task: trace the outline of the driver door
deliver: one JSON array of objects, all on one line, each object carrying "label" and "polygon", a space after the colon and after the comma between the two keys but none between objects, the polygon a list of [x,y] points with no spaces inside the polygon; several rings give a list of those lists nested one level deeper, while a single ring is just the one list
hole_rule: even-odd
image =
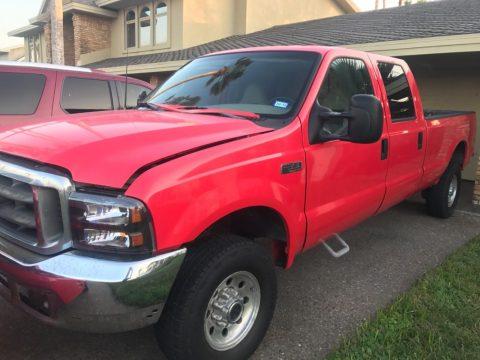
[{"label": "driver door", "polygon": [[[322,143],[312,143],[313,134],[308,134],[309,143],[305,146],[306,156],[307,184],[306,199],[307,239],[305,244],[307,248],[325,240],[333,234],[343,231],[376,213],[382,203],[385,193],[385,180],[387,172],[387,161],[382,158],[382,139],[388,136],[384,125],[382,137],[378,142],[371,144],[359,144],[345,141],[335,140]],[[361,54],[355,53],[355,57],[343,56],[339,57],[336,51],[337,57],[328,59],[328,54],[324,60],[329,62],[316,99],[317,105],[329,111],[348,112],[351,96],[359,94],[371,94],[380,98],[380,90],[376,81],[372,81],[373,73],[370,60]],[[309,119],[309,131],[320,131],[326,134],[342,134],[347,131],[348,120],[340,118],[327,121],[321,129],[312,122],[319,121],[313,110]]]}]

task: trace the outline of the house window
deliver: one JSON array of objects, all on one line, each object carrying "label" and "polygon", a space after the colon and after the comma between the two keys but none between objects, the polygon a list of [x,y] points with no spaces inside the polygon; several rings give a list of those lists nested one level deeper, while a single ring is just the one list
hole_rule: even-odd
[{"label": "house window", "polygon": [[155,16],[155,44],[163,44],[167,43],[168,23],[167,11],[168,9],[166,3],[162,2],[159,2],[156,7]]},{"label": "house window", "polygon": [[140,46],[147,46],[151,44],[151,9],[148,7],[143,7],[140,14],[139,32],[140,40]]},{"label": "house window", "polygon": [[[125,19],[126,48],[143,48],[164,46],[169,43],[168,18],[168,0],[154,1],[144,3],[127,11]],[[137,20],[138,13],[138,22]]]},{"label": "house window", "polygon": [[127,12],[126,19],[126,44],[127,48],[128,48],[136,47],[136,11],[134,10],[130,10]]},{"label": "house window", "polygon": [[35,34],[37,35],[31,35],[27,37],[28,53],[28,60],[31,62],[40,62],[42,61],[41,50],[41,43],[40,34]]}]

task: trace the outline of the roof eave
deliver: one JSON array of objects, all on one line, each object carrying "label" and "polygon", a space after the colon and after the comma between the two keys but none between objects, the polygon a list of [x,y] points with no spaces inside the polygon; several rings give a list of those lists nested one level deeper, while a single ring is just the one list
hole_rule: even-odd
[{"label": "roof eave", "polygon": [[63,9],[66,14],[77,12],[87,13],[90,14],[102,17],[111,18],[116,18],[118,14],[116,11],[104,9],[97,7],[75,2],[71,2],[73,3],[66,4]]},{"label": "roof eave", "polygon": [[42,13],[33,18],[29,19],[29,23],[32,25],[42,25],[46,23],[50,20],[48,13]]},{"label": "roof eave", "polygon": [[351,0],[335,0],[338,5],[345,11],[348,13],[355,13],[360,11],[360,8]]},{"label": "roof eave", "polygon": [[392,56],[408,56],[421,55],[442,54],[468,52],[480,52],[480,33],[446,36],[441,36],[425,38],[416,38],[401,40],[355,44],[347,44],[343,46],[353,49]]},{"label": "roof eave", "polygon": [[7,33],[8,36],[13,37],[23,37],[40,32],[43,28],[37,25],[28,25],[14,30],[13,30]]}]

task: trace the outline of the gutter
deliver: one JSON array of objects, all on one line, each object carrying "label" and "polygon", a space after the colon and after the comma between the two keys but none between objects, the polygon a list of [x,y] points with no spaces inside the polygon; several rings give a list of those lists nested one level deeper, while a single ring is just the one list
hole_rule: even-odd
[{"label": "gutter", "polygon": [[425,38],[417,38],[391,41],[343,45],[347,48],[375,53],[383,55],[394,56],[406,56],[419,55],[442,54],[452,53],[473,52],[480,52],[480,32],[473,34],[431,37]]}]

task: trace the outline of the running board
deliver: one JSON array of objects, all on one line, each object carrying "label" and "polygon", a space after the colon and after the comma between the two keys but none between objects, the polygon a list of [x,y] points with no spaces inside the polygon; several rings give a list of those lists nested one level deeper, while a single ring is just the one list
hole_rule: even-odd
[{"label": "running board", "polygon": [[350,249],[348,245],[339,234],[334,234],[333,236],[343,248],[337,251],[336,251],[326,243],[328,240],[322,243],[327,250],[333,257],[338,258],[345,255],[346,254],[350,251]]}]

